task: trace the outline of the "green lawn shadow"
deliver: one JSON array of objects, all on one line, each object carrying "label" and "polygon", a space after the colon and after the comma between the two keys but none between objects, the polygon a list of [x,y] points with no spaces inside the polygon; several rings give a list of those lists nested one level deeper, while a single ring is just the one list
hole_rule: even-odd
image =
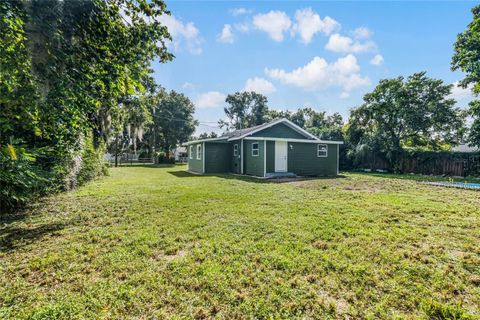
[{"label": "green lawn shadow", "polygon": [[[170,168],[183,165],[184,164],[169,164],[163,163],[159,164],[145,163],[131,163],[133,164],[127,163],[123,163],[116,168],[122,168],[129,167],[133,168],[137,167],[152,168]],[[114,164],[111,168],[115,168]]]},{"label": "green lawn shadow", "polygon": [[480,178],[474,177],[460,177],[440,176],[436,176],[416,174],[411,174],[407,173],[401,174],[391,173],[369,172],[365,172],[351,171],[350,173],[380,178],[391,179],[409,180],[413,181],[422,182],[426,181],[429,182],[445,182],[451,179],[456,182],[471,182],[478,183],[480,182]]},{"label": "green lawn shadow", "polygon": [[64,229],[66,225],[59,223],[52,224],[46,224],[38,226],[33,228],[21,227],[12,227],[14,228],[8,226],[0,229],[0,252],[8,252],[13,250],[18,247],[27,245],[33,242],[38,240],[47,235],[53,235],[57,231]]},{"label": "green lawn shadow", "polygon": [[287,178],[278,178],[266,179],[252,176],[244,175],[229,173],[219,173],[201,174],[197,174],[184,170],[179,170],[175,171],[166,171],[170,174],[178,178],[193,178],[212,177],[216,177],[226,179],[237,180],[256,183],[284,183],[310,180],[337,179],[347,178],[343,175],[331,176],[318,176]]}]

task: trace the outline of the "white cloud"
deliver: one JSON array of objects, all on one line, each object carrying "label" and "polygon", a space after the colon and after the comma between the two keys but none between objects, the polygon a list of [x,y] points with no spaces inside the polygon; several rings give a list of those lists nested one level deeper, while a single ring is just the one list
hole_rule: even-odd
[{"label": "white cloud", "polygon": [[321,32],[327,35],[340,28],[340,24],[333,19],[327,16],[322,21],[321,17],[310,8],[306,8],[301,10],[297,10],[295,14],[296,23],[294,24],[292,32],[295,33],[299,33],[303,43],[307,44],[310,43],[315,34]]},{"label": "white cloud", "polygon": [[356,28],[353,32],[353,36],[357,39],[367,39],[371,37],[373,33],[368,28],[364,27],[358,27],[360,28]]},{"label": "white cloud", "polygon": [[384,60],[383,56],[381,54],[377,54],[370,60],[370,64],[377,66],[381,66],[379,65],[383,64]]},{"label": "white cloud", "polygon": [[236,16],[248,14],[252,12],[252,10],[251,9],[247,9],[242,7],[238,8],[235,8],[231,10],[230,11],[233,16]]},{"label": "white cloud", "polygon": [[334,86],[340,87],[343,90],[342,97],[347,97],[350,91],[354,88],[370,84],[369,78],[360,76],[360,67],[355,56],[350,54],[338,59],[334,62],[329,64],[326,60],[317,56],[306,65],[288,72],[282,69],[265,69],[265,73],[272,78],[294,86],[300,87],[307,91],[322,90]]},{"label": "white cloud", "polygon": [[267,13],[255,15],[253,18],[253,25],[258,29],[265,32],[274,40],[278,42],[283,41],[284,37],[284,32],[288,31],[292,24],[290,19],[286,13],[281,11],[271,11]]},{"label": "white cloud", "polygon": [[247,23],[239,23],[234,25],[236,30],[241,31],[239,32],[245,33],[251,30],[249,29],[251,28],[249,24]]},{"label": "white cloud", "polygon": [[193,54],[201,54],[202,52],[201,43],[202,41],[199,30],[196,28],[193,22],[184,23],[172,15],[162,15],[159,19],[160,22],[168,28],[168,30],[172,37],[173,41],[173,46],[175,50],[179,50],[181,48],[181,44],[185,43],[188,51]]},{"label": "white cloud", "polygon": [[[171,41],[166,41],[168,47],[173,47],[173,50],[179,51],[182,47],[182,43],[185,43],[187,50],[193,54],[201,54],[202,52],[201,44],[203,40],[200,35],[200,31],[195,26],[193,22],[184,23],[173,15],[168,15],[164,14],[159,17],[154,19],[141,13],[138,18],[142,20],[147,24],[157,21],[166,26],[173,40]],[[123,19],[123,23],[128,26],[131,26],[132,22],[132,18],[127,14],[128,10],[124,7],[120,7],[120,14]]]},{"label": "white cloud", "polygon": [[263,78],[256,77],[252,79],[251,78],[246,81],[243,91],[253,91],[261,94],[265,94],[265,95],[276,91],[275,87],[272,83],[267,80]]},{"label": "white cloud", "polygon": [[230,24],[225,24],[223,28],[221,33],[217,36],[217,40],[220,42],[225,43],[233,43],[234,41],[232,30],[232,28]]},{"label": "white cloud", "polygon": [[349,53],[357,53],[374,50],[376,47],[375,43],[371,41],[367,41],[363,43],[356,41],[354,42],[350,37],[342,36],[338,33],[331,35],[325,47],[326,49],[334,52]]},{"label": "white cloud", "polygon": [[467,88],[463,88],[458,86],[459,82],[457,81],[452,84],[453,86],[451,90],[451,95],[450,93],[449,98],[455,99],[457,101],[465,102],[469,101],[473,99],[473,96],[472,91],[473,85],[469,85]]},{"label": "white cloud", "polygon": [[202,94],[198,96],[194,103],[196,107],[201,108],[213,108],[221,106],[224,104],[226,96],[223,94],[217,91],[211,91]]},{"label": "white cloud", "polygon": [[350,97],[350,92],[343,91],[340,95],[341,100],[342,99],[346,99]]},{"label": "white cloud", "polygon": [[182,86],[183,89],[191,90],[195,89],[195,85],[189,82],[185,82]]}]

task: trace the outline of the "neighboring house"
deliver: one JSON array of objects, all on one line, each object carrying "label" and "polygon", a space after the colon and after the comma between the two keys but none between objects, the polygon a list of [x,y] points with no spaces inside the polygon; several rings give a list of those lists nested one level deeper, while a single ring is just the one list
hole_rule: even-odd
[{"label": "neighboring house", "polygon": [[188,156],[186,147],[179,146],[173,150],[172,151],[174,157],[176,162],[187,162],[187,158]]},{"label": "neighboring house", "polygon": [[330,176],[338,174],[339,164],[339,145],[344,142],[336,141],[321,140],[304,130],[287,119],[279,119],[266,124],[227,133],[220,137],[187,142],[188,154],[188,170],[195,173],[224,173],[229,172],[264,177],[286,176],[290,175],[309,176]]},{"label": "neighboring house", "polygon": [[455,152],[471,153],[478,152],[480,151],[480,149],[479,149],[475,147],[467,145],[469,144],[461,143],[463,144],[459,144],[459,145],[452,148],[452,151]]}]

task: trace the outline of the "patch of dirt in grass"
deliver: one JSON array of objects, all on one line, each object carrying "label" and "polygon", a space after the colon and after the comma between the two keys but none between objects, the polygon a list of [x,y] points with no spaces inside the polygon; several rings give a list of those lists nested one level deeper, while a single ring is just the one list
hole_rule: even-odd
[{"label": "patch of dirt in grass", "polygon": [[368,178],[348,177],[346,178],[331,178],[327,179],[323,178],[294,182],[293,184],[301,188],[320,190],[325,189],[338,189],[349,192],[358,192],[375,193],[385,191],[394,191],[392,192],[401,191],[410,188],[415,184],[415,182],[395,179],[380,179]]},{"label": "patch of dirt in grass", "polygon": [[169,263],[187,256],[191,253],[191,249],[195,246],[198,244],[197,243],[189,243],[182,248],[175,250],[170,249],[155,255],[152,259],[157,260],[165,260]]},{"label": "patch of dirt in grass", "polygon": [[480,286],[480,275],[472,275],[470,278],[470,282],[475,285],[478,286]]},{"label": "patch of dirt in grass", "polygon": [[343,187],[342,189],[347,191],[351,191],[368,192],[373,193],[377,192],[382,191],[382,188],[378,185],[361,184],[353,183],[355,184],[348,185]]},{"label": "patch of dirt in grass", "polygon": [[318,293],[319,298],[323,301],[323,305],[329,308],[333,308],[337,314],[345,314],[348,312],[349,308],[349,304],[345,299],[341,298],[336,298],[331,295],[327,292],[323,290],[319,290]]},{"label": "patch of dirt in grass", "polygon": [[175,252],[177,253],[165,255],[164,257],[167,262],[171,262],[172,261],[186,256],[189,252],[189,250],[185,249],[181,249],[177,251]]},{"label": "patch of dirt in grass", "polygon": [[328,243],[325,241],[321,240],[317,240],[313,242],[312,245],[314,247],[317,249],[322,250],[326,250],[328,247]]},{"label": "patch of dirt in grass", "polygon": [[468,254],[462,251],[457,250],[453,250],[449,252],[449,257],[454,260],[460,260],[464,258],[464,257]]}]

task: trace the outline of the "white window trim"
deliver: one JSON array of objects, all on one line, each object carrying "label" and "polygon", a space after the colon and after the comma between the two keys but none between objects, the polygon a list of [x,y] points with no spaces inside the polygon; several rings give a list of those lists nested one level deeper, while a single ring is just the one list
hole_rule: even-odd
[{"label": "white window trim", "polygon": [[245,173],[244,172],[244,162],[243,158],[244,152],[244,141],[245,140],[241,139],[241,153],[240,157],[241,161],[241,174]]},{"label": "white window trim", "polygon": [[189,159],[193,159],[193,145],[190,145],[189,148]]},{"label": "white window trim", "polygon": [[266,177],[266,158],[267,148],[266,146],[267,142],[268,141],[264,140],[264,165],[263,163],[264,167],[264,177]]},{"label": "white window trim", "polygon": [[206,164],[205,157],[206,153],[205,152],[205,142],[203,142],[202,145],[202,170],[204,171],[202,171],[205,175],[205,162]]},{"label": "white window trim", "polygon": [[339,146],[337,146],[337,175],[339,175]]},{"label": "white window trim", "polygon": [[238,144],[234,144],[233,154],[235,158],[236,157],[238,156]]},{"label": "white window trim", "polygon": [[202,160],[201,152],[202,150],[202,144],[197,144],[196,153],[196,159],[198,160]]},{"label": "white window trim", "polygon": [[[259,142],[253,142],[251,146],[252,149],[251,154],[252,157],[258,157],[259,155]],[[253,148],[254,144],[257,144],[257,148],[255,149],[254,150],[254,146]],[[255,156],[254,151],[255,150],[257,151],[257,153]]]},{"label": "white window trim", "polygon": [[[326,144],[318,144],[317,147],[317,157],[328,157],[328,145]],[[320,155],[320,151],[324,152],[322,151],[324,150],[320,150],[320,146],[324,146],[325,148],[325,155]]]}]

